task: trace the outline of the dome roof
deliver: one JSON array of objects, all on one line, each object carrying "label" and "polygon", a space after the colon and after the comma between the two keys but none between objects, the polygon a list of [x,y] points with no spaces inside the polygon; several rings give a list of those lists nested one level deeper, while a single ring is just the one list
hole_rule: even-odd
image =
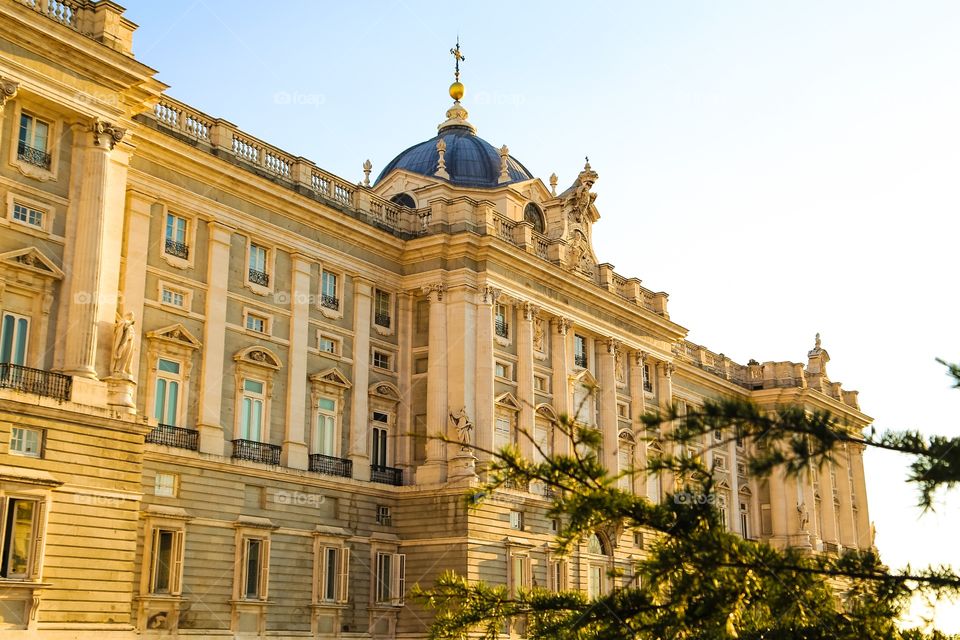
[{"label": "dome roof", "polygon": [[512,156],[508,156],[507,165],[509,181],[500,183],[500,153],[493,145],[478,136],[470,126],[443,126],[437,136],[408,148],[387,164],[377,179],[377,184],[397,168],[435,178],[438,168],[437,142],[442,138],[446,146],[444,157],[448,182],[457,186],[489,188],[534,178],[529,171]]}]

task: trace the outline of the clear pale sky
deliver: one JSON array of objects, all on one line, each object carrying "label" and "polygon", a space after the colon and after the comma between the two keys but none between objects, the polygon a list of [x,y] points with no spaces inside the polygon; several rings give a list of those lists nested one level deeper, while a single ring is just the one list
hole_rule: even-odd
[{"label": "clear pale sky", "polygon": [[[818,330],[831,357],[829,377],[859,391],[861,404],[879,429],[915,427],[931,433],[958,435],[960,396],[935,358],[960,361],[960,309],[955,280],[960,221],[960,2],[731,2],[525,3],[304,2],[292,3],[122,0],[138,29],[133,46],[138,59],[157,69],[170,95],[354,182],[362,179],[361,163],[371,158],[375,176],[400,150],[434,135],[448,105],[453,62],[448,51],[460,35],[467,108],[479,134],[498,147],[502,144],[544,182],[555,171],[563,189],[573,181],[587,154],[599,177],[594,245],[599,259],[650,288],[669,292],[671,319],[690,329],[689,339],[746,364],[747,359],[804,361]],[[920,514],[901,458],[870,452],[866,464],[869,506],[882,556],[892,566],[959,563],[960,491],[945,496],[934,513]],[[940,628],[960,633],[960,607],[940,605],[935,618]]]}]

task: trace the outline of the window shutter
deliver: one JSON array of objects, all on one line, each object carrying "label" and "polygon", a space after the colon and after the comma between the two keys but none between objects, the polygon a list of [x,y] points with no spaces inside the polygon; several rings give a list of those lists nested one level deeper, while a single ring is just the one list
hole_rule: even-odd
[{"label": "window shutter", "polygon": [[349,594],[349,566],[350,548],[340,548],[338,555],[338,560],[336,588],[336,601],[340,603],[347,603]]},{"label": "window shutter", "polygon": [[152,594],[155,590],[157,567],[158,565],[157,556],[159,545],[159,530],[156,526],[151,529],[150,549],[148,559],[149,557],[150,566],[149,583],[147,587],[147,592]]},{"label": "window shutter", "polygon": [[172,597],[181,595],[182,589],[182,576],[184,552],[184,531],[179,530],[174,532],[173,541],[173,547],[171,555],[170,593]]},{"label": "window shutter", "polygon": [[269,564],[270,554],[270,539],[261,539],[260,570],[258,596],[260,600],[266,600],[268,596]]},{"label": "window shutter", "polygon": [[530,557],[526,556],[523,561],[524,568],[523,587],[528,589],[532,587],[532,561]]},{"label": "window shutter", "polygon": [[403,605],[404,601],[405,579],[405,554],[393,554],[392,559],[392,575],[391,596],[392,604],[397,605]]},{"label": "window shutter", "polygon": [[31,579],[38,579],[41,571],[43,542],[44,542],[44,533],[46,502],[41,500],[35,502],[33,530],[33,544],[31,552],[29,575]]}]

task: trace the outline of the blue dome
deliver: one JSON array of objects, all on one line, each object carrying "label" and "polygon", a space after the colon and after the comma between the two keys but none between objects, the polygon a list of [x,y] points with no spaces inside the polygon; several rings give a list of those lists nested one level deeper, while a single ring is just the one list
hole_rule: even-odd
[{"label": "blue dome", "polygon": [[[437,141],[442,138],[446,145],[444,157],[449,183],[459,186],[493,188],[505,183],[499,183],[500,167],[500,152],[492,145],[478,136],[467,126],[446,127],[435,137],[410,147],[393,159],[382,171],[376,180],[377,184],[397,168],[434,178],[438,167]],[[523,181],[534,178],[529,171],[512,156],[508,156],[508,166],[509,182]]]}]

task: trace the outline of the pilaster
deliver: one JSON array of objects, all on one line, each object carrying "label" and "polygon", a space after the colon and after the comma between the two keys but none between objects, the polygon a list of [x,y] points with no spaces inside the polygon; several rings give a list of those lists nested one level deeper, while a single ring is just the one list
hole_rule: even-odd
[{"label": "pilaster", "polygon": [[532,461],[534,452],[533,439],[535,415],[534,376],[533,368],[534,356],[533,338],[534,320],[539,312],[539,308],[528,302],[523,302],[519,308],[516,336],[517,340],[517,398],[520,404],[518,425],[519,429],[518,444],[521,454],[526,458]]},{"label": "pilaster", "polygon": [[[469,338],[474,335],[477,329],[476,291],[473,287],[462,285],[447,288],[444,295],[446,317],[447,401],[448,414],[459,412],[462,407],[471,421],[475,415],[475,387],[477,375],[476,360],[477,351],[475,341]],[[454,442],[446,444],[447,477],[451,478],[463,471],[455,459],[460,453],[461,445]],[[452,440],[456,440],[458,434],[452,431],[449,416],[444,420],[443,433]]]},{"label": "pilaster", "polygon": [[447,433],[448,412],[447,397],[447,341],[445,297],[445,289],[443,283],[436,283],[424,288],[424,292],[429,298],[428,378],[427,387],[427,428],[426,461],[417,471],[417,484],[431,484],[443,482],[446,478],[446,443],[439,439]]},{"label": "pilaster", "polygon": [[487,285],[478,293],[476,331],[476,352],[475,431],[477,455],[481,462],[488,461],[491,455],[485,452],[493,450],[494,436],[494,390],[493,307],[499,295],[499,291]]},{"label": "pilaster", "polygon": [[[553,397],[554,407],[558,416],[567,416],[571,418],[571,393],[568,379],[571,355],[571,321],[566,318],[558,317],[551,320],[552,380]],[[568,455],[572,452],[571,443],[568,438],[559,438],[555,445],[555,452],[559,455]]]},{"label": "pilaster", "polygon": [[353,297],[354,307],[353,328],[354,332],[353,355],[354,359],[348,458],[353,462],[353,477],[366,480],[370,478],[370,462],[368,450],[369,430],[369,401],[368,397],[370,358],[370,327],[371,321],[373,282],[356,276],[353,281]]},{"label": "pilaster", "polygon": [[291,255],[291,272],[289,297],[291,310],[289,334],[286,416],[282,453],[282,462],[287,468],[308,469],[308,449],[305,436],[305,427],[307,419],[304,400],[307,396],[307,352],[309,340],[309,319],[311,284],[311,263],[307,257],[301,254],[296,253]]},{"label": "pilaster", "polygon": [[[151,214],[154,198],[131,189],[127,193],[125,236],[123,242],[123,259],[120,283],[124,312],[133,312],[135,319],[142,320],[145,298],[147,257],[150,245],[150,230]],[[141,340],[134,340],[132,361],[135,367],[140,367]],[[144,406],[144,414],[150,414],[150,408]],[[133,374],[139,378],[138,372],[135,368]],[[142,326],[139,334],[143,335]]]},{"label": "pilaster", "polygon": [[642,351],[635,351],[628,354],[629,370],[629,384],[631,399],[631,417],[632,429],[635,443],[633,464],[638,473],[632,480],[632,485],[637,493],[644,493],[646,485],[646,473],[647,459],[645,446],[647,434],[642,418],[646,410],[643,383],[643,368],[646,362],[646,354]]},{"label": "pilaster", "polygon": [[618,426],[616,376],[616,353],[622,347],[617,339],[610,338],[603,342],[600,351],[598,366],[599,379],[600,425],[602,436],[602,462],[609,472],[615,474],[620,471],[618,463]]}]

